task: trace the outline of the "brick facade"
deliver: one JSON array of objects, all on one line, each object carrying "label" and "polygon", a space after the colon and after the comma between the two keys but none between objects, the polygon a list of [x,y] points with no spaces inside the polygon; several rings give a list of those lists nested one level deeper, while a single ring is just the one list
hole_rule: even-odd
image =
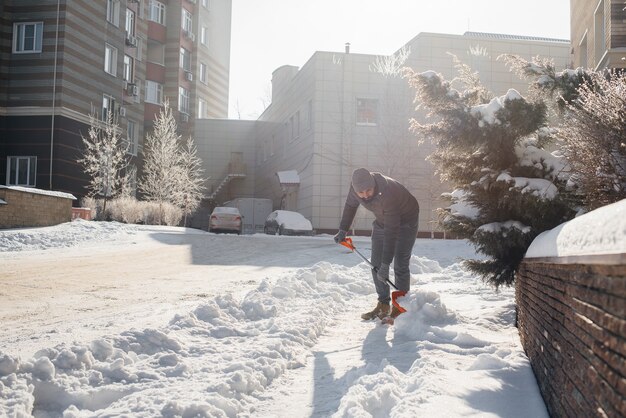
[{"label": "brick facade", "polygon": [[612,256],[597,256],[575,259],[528,259],[523,262],[518,273],[516,287],[516,298],[518,313],[518,326],[522,343],[531,363],[543,397],[552,417],[626,417],[626,254]]},{"label": "brick facade", "polygon": [[17,190],[10,188],[0,187],[0,198],[4,203],[0,202],[0,228],[8,228],[49,226],[71,221],[72,214],[72,205],[73,199],[68,195],[65,197],[48,194],[43,194],[27,191]]}]

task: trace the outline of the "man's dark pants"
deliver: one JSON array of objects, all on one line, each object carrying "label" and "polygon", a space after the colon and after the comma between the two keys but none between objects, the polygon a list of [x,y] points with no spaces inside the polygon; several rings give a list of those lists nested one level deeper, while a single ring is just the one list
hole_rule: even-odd
[{"label": "man's dark pants", "polygon": [[[410,289],[410,269],[409,269],[413,246],[415,242],[418,229],[418,224],[416,220],[415,224],[403,224],[399,227],[393,261],[393,266],[395,278],[395,284],[400,291],[408,292]],[[379,267],[381,263],[384,238],[384,228],[374,221],[372,232],[372,246],[371,261],[374,267]],[[372,270],[373,278],[379,301],[388,304],[390,301],[390,287],[388,283],[379,281],[376,277],[376,273]]]}]

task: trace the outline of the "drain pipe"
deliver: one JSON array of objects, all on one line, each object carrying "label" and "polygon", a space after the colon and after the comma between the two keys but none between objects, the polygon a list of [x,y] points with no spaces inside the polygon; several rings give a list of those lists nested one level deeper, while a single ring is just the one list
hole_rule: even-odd
[{"label": "drain pipe", "polygon": [[55,50],[54,54],[53,77],[52,102],[51,128],[50,141],[50,151],[49,174],[49,190],[52,190],[53,159],[54,155],[54,149],[53,151],[54,143],[55,115],[56,93],[57,71],[58,44],[59,40],[59,32],[60,10],[60,1],[62,0],[57,0],[56,32],[55,37]]}]

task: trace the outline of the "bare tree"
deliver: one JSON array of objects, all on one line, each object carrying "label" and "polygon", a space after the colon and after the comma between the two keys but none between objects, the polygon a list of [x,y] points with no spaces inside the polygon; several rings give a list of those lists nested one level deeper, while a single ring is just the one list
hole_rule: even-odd
[{"label": "bare tree", "polygon": [[378,111],[381,122],[379,126],[380,137],[377,141],[377,148],[384,173],[411,187],[416,186],[410,181],[412,176],[415,183],[414,169],[420,158],[420,151],[418,147],[422,142],[420,138],[417,142],[414,134],[409,130],[409,121],[414,115],[413,98],[406,88],[406,82],[403,78],[403,69],[411,52],[409,47],[405,46],[392,55],[384,56],[377,56],[373,64],[369,66],[370,71],[380,74],[385,82]]},{"label": "bare tree", "polygon": [[401,76],[402,69],[411,52],[410,48],[405,45],[394,54],[386,56],[377,56],[373,64],[369,66],[370,71],[381,74],[386,77],[396,77]]},{"label": "bare tree", "polygon": [[552,62],[536,59],[529,61],[517,56],[503,56],[505,60],[517,74],[531,80],[531,92],[554,109],[561,122],[560,127],[554,131],[564,155],[568,158],[572,174],[570,180],[580,194],[584,207],[589,210],[624,199],[626,195],[626,98],[626,73],[620,70],[595,71],[578,68],[574,70],[567,69],[557,73]]},{"label": "bare tree", "polygon": [[104,199],[102,213],[106,213],[106,205],[108,200],[120,192],[124,177],[124,170],[128,163],[126,156],[126,148],[116,117],[113,116],[113,112],[108,112],[104,121],[98,120],[93,113],[89,115],[90,125],[87,137],[81,136],[84,147],[83,158],[78,160],[84,167],[90,178],[88,187],[90,196],[100,196]]},{"label": "bare tree", "polygon": [[125,197],[134,197],[136,190],[136,177],[137,171],[136,166],[130,165],[126,167],[124,176],[122,182],[120,192],[120,196]]},{"label": "bare tree", "polygon": [[182,200],[179,205],[183,208],[184,220],[183,226],[186,226],[187,219],[187,215],[191,213],[197,209],[203,196],[204,186],[206,179],[202,176],[203,172],[201,159],[197,155],[197,150],[192,137],[189,137],[180,151],[180,159],[182,166],[182,175],[180,179],[180,190],[182,194]]},{"label": "bare tree", "polygon": [[586,207],[591,210],[626,198],[626,74],[617,72],[605,74],[595,72],[590,74],[590,81],[582,84],[578,90],[578,99],[567,106],[568,111],[566,117],[559,130],[559,134],[565,153],[571,164],[574,174],[574,178],[583,193]]},{"label": "bare tree", "polygon": [[177,205],[183,200],[183,193],[180,187],[181,179],[185,177],[179,149],[179,142],[181,137],[177,132],[177,125],[167,100],[164,105],[155,120],[153,132],[147,135],[144,151],[144,172],[138,186],[140,191],[144,194],[147,200],[157,202],[159,206],[159,225],[163,220],[163,203],[167,202]]}]

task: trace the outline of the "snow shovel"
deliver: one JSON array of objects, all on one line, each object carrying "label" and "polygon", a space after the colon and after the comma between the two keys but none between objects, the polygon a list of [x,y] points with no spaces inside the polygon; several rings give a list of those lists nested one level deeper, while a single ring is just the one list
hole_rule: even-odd
[{"label": "snow shovel", "polygon": [[[392,305],[396,307],[400,313],[406,312],[406,309],[399,305],[397,298],[405,295],[406,292],[398,290],[397,286],[387,278],[386,282],[390,285],[396,290],[392,292]],[[373,265],[362,253],[357,250],[352,241],[352,239],[348,237],[343,241],[339,243],[346,247],[355,252],[366,262],[370,265],[375,272],[378,272],[378,268]]]}]

